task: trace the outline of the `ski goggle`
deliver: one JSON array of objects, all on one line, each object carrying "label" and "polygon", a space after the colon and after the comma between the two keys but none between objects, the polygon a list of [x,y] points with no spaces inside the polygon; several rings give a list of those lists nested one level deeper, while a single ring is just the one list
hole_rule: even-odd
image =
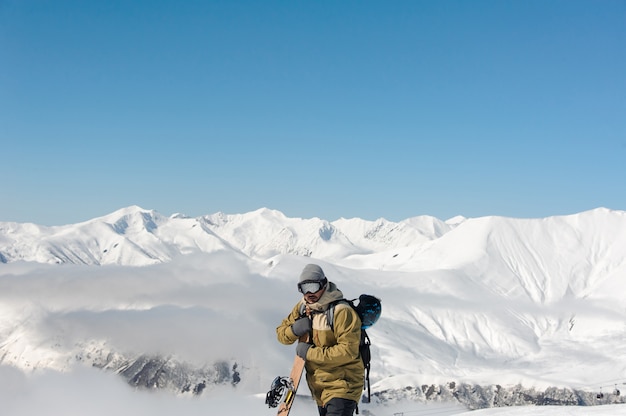
[{"label": "ski goggle", "polygon": [[325,279],[320,282],[321,281],[314,281],[304,282],[298,283],[298,289],[301,293],[306,294],[311,293],[315,293],[319,291],[323,288],[324,288],[327,282],[327,280]]}]

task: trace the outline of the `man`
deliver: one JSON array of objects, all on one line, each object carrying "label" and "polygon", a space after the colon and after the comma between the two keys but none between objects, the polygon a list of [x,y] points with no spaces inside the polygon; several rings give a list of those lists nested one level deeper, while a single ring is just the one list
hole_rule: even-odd
[{"label": "man", "polygon": [[[363,389],[364,366],[359,353],[359,347],[361,332],[361,321],[352,307],[345,302],[336,302],[343,298],[343,294],[334,283],[329,282],[320,266],[313,264],[307,264],[299,277],[298,289],[304,297],[295,305],[291,312],[276,329],[278,341],[287,345],[292,344],[305,334],[310,333],[309,342],[300,342],[296,349],[297,355],[305,359],[306,379],[310,390],[317,404],[320,416],[352,416]],[[326,312],[329,307],[334,307],[333,328],[329,325]]]}]

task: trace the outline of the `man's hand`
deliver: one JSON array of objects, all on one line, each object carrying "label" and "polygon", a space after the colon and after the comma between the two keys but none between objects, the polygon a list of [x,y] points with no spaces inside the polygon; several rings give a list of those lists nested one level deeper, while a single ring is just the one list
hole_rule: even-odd
[{"label": "man's hand", "polygon": [[312,344],[304,342],[299,342],[296,348],[296,355],[306,360],[306,356],[308,351],[312,346]]},{"label": "man's hand", "polygon": [[294,334],[298,337],[300,337],[305,334],[312,331],[312,324],[311,319],[307,317],[303,317],[295,321],[295,322],[291,327],[292,330]]}]

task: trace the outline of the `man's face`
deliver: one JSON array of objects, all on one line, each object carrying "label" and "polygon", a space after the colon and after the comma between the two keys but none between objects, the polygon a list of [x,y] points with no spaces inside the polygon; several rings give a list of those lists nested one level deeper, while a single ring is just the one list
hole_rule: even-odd
[{"label": "man's face", "polygon": [[306,303],[316,303],[320,299],[323,294],[325,290],[325,288],[323,288],[318,291],[314,293],[309,292],[304,295],[304,300],[305,298]]},{"label": "man's face", "polygon": [[324,292],[326,283],[325,281],[320,282],[318,281],[306,281],[298,284],[298,288],[301,293],[303,293],[305,301],[308,303],[316,303],[320,299]]}]

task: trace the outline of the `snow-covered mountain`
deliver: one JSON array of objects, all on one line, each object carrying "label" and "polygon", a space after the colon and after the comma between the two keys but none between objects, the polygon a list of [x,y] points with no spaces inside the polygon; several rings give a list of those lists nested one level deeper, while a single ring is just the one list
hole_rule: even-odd
[{"label": "snow-covered mountain", "polygon": [[422,216],[395,223],[380,219],[374,222],[357,219],[342,219],[332,222],[316,218],[311,219],[287,218],[281,212],[264,208],[247,214],[229,215],[219,213],[193,218],[178,214],[166,217],[154,211],[131,206],[108,215],[78,224],[50,227],[27,224],[0,222],[0,261],[5,263],[19,260],[53,264],[69,263],[92,265],[119,265],[140,266],[171,261],[176,256],[202,252],[207,253],[223,250],[232,250],[254,259],[263,259],[280,254],[293,254],[339,261],[351,255],[365,255],[387,250],[415,245],[439,238],[458,224],[449,225],[433,217]]},{"label": "snow-covered mountain", "polygon": [[[294,285],[304,264],[317,262],[349,298],[368,292],[383,299],[383,317],[369,332],[374,345],[372,376],[375,395],[380,401],[396,397],[419,399],[456,399],[470,406],[534,402],[579,403],[593,401],[601,387],[610,392],[626,380],[626,212],[601,208],[573,215],[533,219],[495,217],[440,219],[425,216],[410,218],[396,223],[384,220],[341,219],[331,222],[320,219],[287,218],[281,212],[265,209],[238,215],[215,214],[192,218],[177,214],[170,217],[134,206],[82,223],[48,228],[34,224],[0,223],[0,303],[0,363],[24,369],[51,368],[65,370],[79,363],[110,369],[125,376],[131,384],[166,388],[178,391],[210,390],[215,383],[233,385],[242,391],[257,393],[266,390],[272,378],[289,368],[294,349],[277,344],[273,329],[299,298]],[[608,394],[606,400],[622,399]]]}]

